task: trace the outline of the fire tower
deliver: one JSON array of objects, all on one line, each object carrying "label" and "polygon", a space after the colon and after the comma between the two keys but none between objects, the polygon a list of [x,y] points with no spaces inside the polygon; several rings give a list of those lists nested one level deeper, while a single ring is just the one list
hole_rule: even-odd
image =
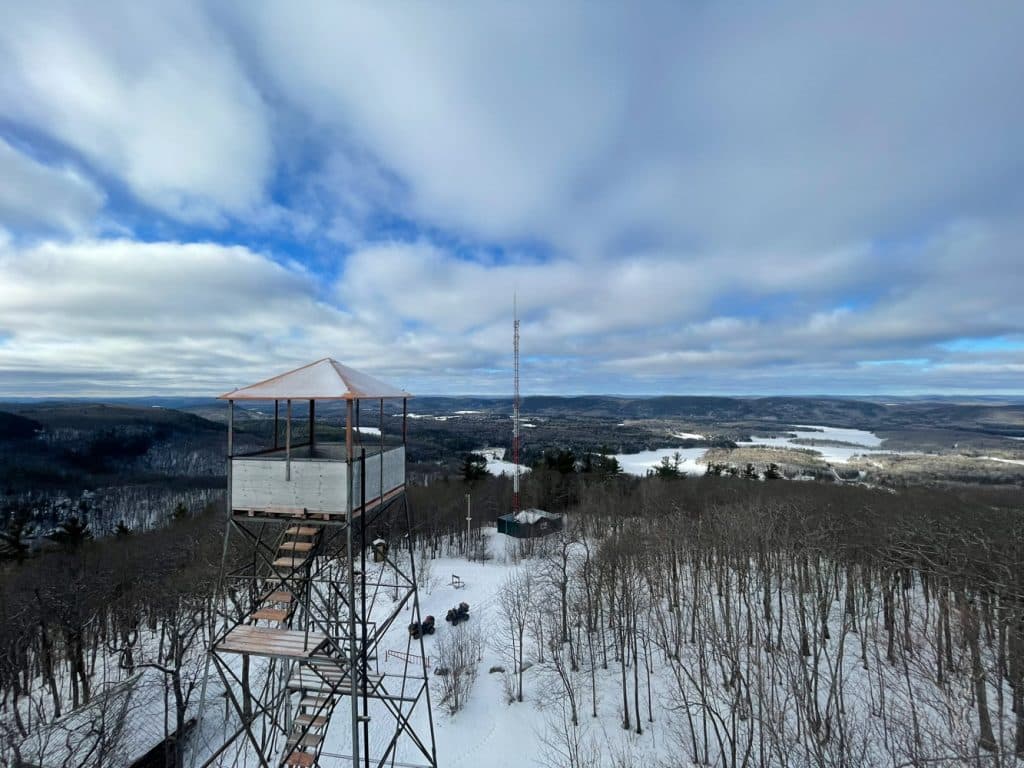
[{"label": "fire tower", "polygon": [[[227,528],[217,601],[219,614],[208,652],[199,723],[205,766],[311,767],[404,765],[436,768],[437,763],[422,636],[389,630],[404,613],[409,621],[420,621],[409,507],[404,489],[408,393],[330,359],[325,359],[221,396],[228,404]],[[272,445],[261,450],[236,453],[235,403],[273,402]],[[223,729],[203,720],[208,682],[217,685],[209,666],[213,665],[224,691]],[[401,421],[401,435],[388,436],[385,402]],[[360,403],[377,417],[377,425],[360,427]],[[247,409],[249,442],[253,415],[270,420],[269,408]],[[294,424],[293,405],[305,405],[306,424]],[[331,418],[317,422],[317,403],[344,427],[331,426]]]}]

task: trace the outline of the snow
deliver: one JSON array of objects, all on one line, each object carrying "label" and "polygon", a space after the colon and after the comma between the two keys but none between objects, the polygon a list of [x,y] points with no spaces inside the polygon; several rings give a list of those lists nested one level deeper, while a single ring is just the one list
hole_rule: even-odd
[{"label": "snow", "polygon": [[[487,465],[487,471],[491,474],[496,476],[505,475],[514,475],[516,467],[515,463],[499,460],[488,460]],[[519,464],[520,475],[529,472],[530,468]]]},{"label": "snow", "polygon": [[[836,463],[847,463],[855,456],[879,451],[883,439],[871,432],[849,428],[805,425],[796,425],[796,429],[786,436],[774,437],[756,437],[751,440],[737,443],[740,447],[759,446],[812,450],[820,454],[825,461]],[[680,470],[688,474],[703,474],[707,471],[704,459],[708,448],[666,448],[630,454],[618,454],[614,455],[625,473],[642,476],[661,463],[664,457],[672,458],[677,452],[681,457]],[[827,440],[850,443],[850,446],[801,445],[792,441],[796,439]],[[704,440],[706,436],[695,433],[680,432],[672,435],[679,439]]]},{"label": "snow", "polygon": [[[854,457],[878,451],[884,439],[868,431],[846,428],[805,425],[794,425],[798,427],[790,435],[775,437],[755,437],[748,441],[741,441],[736,444],[742,447],[757,446],[810,450],[817,452],[824,461],[832,463],[847,463]],[[835,446],[811,445],[795,443],[797,439],[824,441],[839,441],[852,444],[849,446]]]},{"label": "snow", "polygon": [[625,473],[641,476],[645,476],[648,471],[661,464],[663,458],[673,459],[677,453],[682,459],[678,468],[687,474],[697,475],[706,473],[706,466],[703,462],[703,458],[707,451],[707,448],[668,448],[664,449],[649,450],[631,454],[617,454],[613,456],[619,463]]},{"label": "snow", "polygon": [[[438,633],[424,640],[427,656],[433,654],[442,633],[454,631],[442,620],[447,610],[462,601],[469,603],[471,620],[456,632],[478,625],[485,633],[477,678],[464,709],[453,716],[443,713],[435,688],[431,687],[438,765],[453,768],[520,768],[545,764],[551,752],[542,741],[550,717],[562,715],[552,695],[553,672],[549,665],[537,664],[524,672],[524,702],[508,704],[501,673],[488,674],[489,668],[500,665],[511,673],[513,666],[498,648],[503,624],[498,600],[501,587],[511,574],[534,565],[528,560],[514,565],[511,555],[521,543],[498,534],[493,528],[483,531],[494,559],[483,564],[458,558],[439,558],[430,562],[436,585],[432,590],[420,589],[421,615],[434,615],[438,620]],[[597,676],[600,719],[582,718],[583,726],[598,732],[605,751],[615,748],[640,760],[644,748],[664,743],[667,733],[658,730],[660,723],[644,723],[648,733],[640,737],[621,729],[616,705],[620,700],[617,664]],[[450,574],[457,574],[467,585],[457,590],[450,586]],[[327,752],[346,752],[340,745],[328,743]],[[530,642],[527,638],[527,660],[531,660]],[[348,727],[342,712],[335,717]]]},{"label": "snow", "polygon": [[[506,475],[514,475],[516,470],[516,465],[512,462],[504,460],[505,454],[505,448],[483,448],[472,451],[473,453],[483,456],[487,459],[487,472],[495,476]],[[520,475],[530,471],[530,468],[523,465],[519,465]]]},{"label": "snow", "polygon": [[475,410],[459,410],[454,412],[455,415],[464,415],[479,414],[483,411]]},{"label": "snow", "polygon": [[[20,746],[26,759],[42,768],[65,766],[98,758],[127,765],[139,759],[164,740],[164,721],[165,711],[163,674],[154,669],[148,668],[136,673],[127,680],[112,684],[97,694],[91,702],[36,730]],[[109,744],[117,744],[113,754],[97,755],[97,732],[108,731]],[[174,728],[172,714],[170,730]]]},{"label": "snow", "polygon": [[514,516],[517,522],[532,524],[542,519],[555,519],[559,517],[543,510],[533,508],[520,511]]},{"label": "snow", "polygon": [[366,434],[377,435],[379,436],[381,434],[381,430],[377,427],[361,427],[357,428],[359,432]]},{"label": "snow", "polygon": [[997,457],[989,456],[981,456],[977,459],[1011,464],[1020,465],[1024,466],[1024,460],[1013,459],[1009,459]]}]

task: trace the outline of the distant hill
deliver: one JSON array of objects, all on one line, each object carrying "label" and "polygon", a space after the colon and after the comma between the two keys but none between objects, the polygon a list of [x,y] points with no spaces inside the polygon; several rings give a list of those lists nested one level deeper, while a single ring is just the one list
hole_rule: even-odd
[{"label": "distant hill", "polygon": [[[678,419],[707,424],[820,424],[875,430],[902,428],[942,428],[1024,435],[1024,404],[970,404],[909,400],[887,404],[874,401],[845,398],[775,396],[754,398],[687,396],[627,397],[593,395],[589,396],[530,396],[522,399],[523,416],[573,416],[618,419]],[[450,414],[460,410],[511,413],[511,398],[486,399],[480,398],[425,397],[414,400],[416,413]]]}]

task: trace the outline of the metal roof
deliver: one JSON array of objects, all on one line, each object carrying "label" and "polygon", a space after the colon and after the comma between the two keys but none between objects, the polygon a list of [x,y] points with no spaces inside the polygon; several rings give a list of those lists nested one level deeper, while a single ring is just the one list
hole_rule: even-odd
[{"label": "metal roof", "polygon": [[325,358],[249,386],[243,387],[221,395],[218,399],[241,400],[285,400],[289,399],[326,400],[344,400],[410,398],[411,394],[364,373],[357,371],[330,358]]},{"label": "metal roof", "polygon": [[[24,764],[38,768],[56,768],[73,765],[83,768],[100,768],[113,765],[130,766],[165,740],[165,681],[162,672],[152,668],[145,668],[126,680],[113,684],[96,694],[90,702],[33,731],[20,747]],[[190,717],[197,705],[189,706]]]}]

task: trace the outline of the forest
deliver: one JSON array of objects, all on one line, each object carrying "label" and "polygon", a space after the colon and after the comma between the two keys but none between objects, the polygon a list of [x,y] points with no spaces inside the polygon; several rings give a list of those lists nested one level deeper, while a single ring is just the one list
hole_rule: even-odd
[{"label": "forest", "polygon": [[[641,738],[654,720],[673,734],[672,750],[659,752],[660,764],[715,766],[1012,766],[1024,763],[1024,492],[1019,488],[948,487],[887,489],[731,478],[626,477],[612,472],[579,473],[539,467],[523,480],[526,504],[569,513],[565,530],[557,536],[521,542],[497,598],[498,618],[485,634],[503,649],[509,706],[557,700],[559,715],[548,735],[550,765],[631,765],[629,756],[610,751],[588,724],[601,709],[614,708],[621,729]],[[198,699],[223,543],[223,510],[211,503],[200,516],[180,516],[164,529],[94,539],[66,530],[58,550],[0,565],[0,764],[27,764],[67,735],[47,724],[142,671],[161,688],[164,735],[186,734]],[[449,478],[409,489],[419,558],[482,557],[480,535],[511,502],[507,478],[474,479]],[[106,712],[88,754],[70,753],[63,765],[114,765],[126,732]],[[479,656],[451,641],[441,655],[474,677]],[[168,739],[164,765],[185,765],[184,752]],[[466,536],[465,494],[474,499],[474,527]],[[457,713],[465,688],[444,705]]]}]

